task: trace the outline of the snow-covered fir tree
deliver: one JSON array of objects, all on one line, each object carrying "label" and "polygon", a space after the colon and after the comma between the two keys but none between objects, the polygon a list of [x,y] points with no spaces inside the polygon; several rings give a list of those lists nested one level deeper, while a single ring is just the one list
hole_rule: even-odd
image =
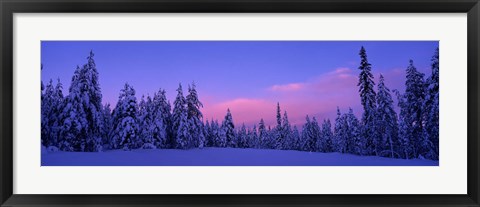
[{"label": "snow-covered fir tree", "polygon": [[187,110],[183,110],[179,115],[178,120],[179,125],[178,125],[176,133],[176,137],[175,141],[177,150],[178,149],[189,149],[193,147],[193,142],[189,128],[190,126],[188,120]]},{"label": "snow-covered fir tree", "polygon": [[248,144],[250,148],[259,148],[260,142],[257,133],[257,128],[255,124],[251,130],[248,130],[248,138],[249,136]]},{"label": "snow-covered fir tree", "polygon": [[203,107],[203,105],[200,101],[197,94],[196,87],[195,83],[191,83],[193,84],[188,88],[189,93],[186,98],[187,106],[188,119],[190,127],[189,131],[193,140],[194,147],[203,148],[205,144],[205,139],[203,122],[202,121],[203,117],[202,113],[199,108]]},{"label": "snow-covered fir tree", "polygon": [[346,148],[348,136],[346,127],[347,125],[345,118],[346,117],[342,115],[339,108],[337,106],[337,116],[335,121],[334,134],[333,145],[336,152],[346,153],[347,152],[347,148]]},{"label": "snow-covered fir tree", "polygon": [[410,60],[409,65],[406,70],[406,80],[405,99],[406,115],[404,119],[407,129],[406,127],[407,138],[408,136],[413,147],[414,157],[424,157],[428,152],[428,147],[424,144],[423,135],[423,104],[425,97],[425,89],[424,74],[418,71],[414,65],[412,60]]},{"label": "snow-covered fir tree", "polygon": [[393,102],[390,92],[389,88],[385,85],[384,81],[384,77],[380,75],[377,92],[376,129],[375,127],[376,134],[375,138],[379,144],[376,146],[376,150],[380,156],[398,157],[398,147],[399,143],[398,138],[398,131],[397,114],[394,109]]},{"label": "snow-covered fir tree", "polygon": [[214,120],[216,121],[212,122],[212,133],[214,136],[215,143],[215,147],[226,147],[227,145],[227,143],[225,131],[220,125],[218,121],[219,120]]},{"label": "snow-covered fir tree", "polygon": [[332,144],[333,139],[333,135],[332,128],[331,124],[330,119],[327,119],[323,121],[322,126],[321,136],[324,141],[323,148],[320,148],[319,151],[324,152],[332,152],[333,150],[333,142]]},{"label": "snow-covered fir tree", "polygon": [[83,67],[79,67],[75,70],[69,90],[69,94],[66,98],[65,105],[61,117],[61,122],[63,125],[61,132],[63,140],[61,144],[61,149],[65,150],[86,151],[102,151],[102,129],[104,128],[103,123],[103,113],[102,96],[98,79],[99,75],[93,58],[94,56],[92,50],[87,58],[87,64],[83,65]]},{"label": "snow-covered fir tree", "polygon": [[277,101],[276,119],[276,124],[277,124],[273,133],[274,139],[274,149],[283,149],[284,135],[282,123],[281,111],[279,103]]},{"label": "snow-covered fir tree", "polygon": [[140,140],[138,123],[137,122],[137,111],[138,107],[135,95],[135,91],[133,87],[126,83],[120,93],[118,101],[113,113],[114,121],[114,131],[112,137],[111,144],[111,148],[116,149],[120,149],[129,150],[135,148],[139,145],[138,143]]},{"label": "snow-covered fir tree", "polygon": [[62,125],[60,121],[60,117],[63,109],[64,100],[63,93],[63,88],[59,78],[55,87],[53,86],[53,82],[51,79],[45,88],[45,92],[42,96],[41,109],[41,134],[42,144],[45,146],[52,146],[57,147],[61,139],[61,135]]},{"label": "snow-covered fir tree", "polygon": [[264,120],[262,118],[259,123],[258,128],[258,137],[260,142],[259,146],[261,146],[258,148],[269,148],[269,145],[270,141],[268,136],[267,131]]},{"label": "snow-covered fir tree", "polygon": [[110,147],[110,140],[109,138],[113,129],[113,120],[111,108],[109,103],[108,103],[103,106],[103,121],[102,138],[103,149],[109,149]]},{"label": "snow-covered fir tree", "polygon": [[164,89],[160,89],[154,94],[153,101],[153,107],[154,107],[153,111],[155,119],[155,122],[153,123],[154,133],[157,148],[174,148],[173,142],[172,121],[171,106],[169,102],[166,97],[166,92]]},{"label": "snow-covered fir tree", "polygon": [[149,125],[149,129],[151,138],[155,147],[161,149],[170,147],[168,140],[169,127],[170,109],[170,105],[166,99],[165,95],[165,91],[160,89],[156,94],[155,92],[153,99],[147,98],[147,107],[151,114],[152,120]]},{"label": "snow-covered fir tree", "polygon": [[423,117],[425,125],[424,127],[423,144],[427,152],[426,151],[425,157],[429,159],[438,160],[439,154],[439,50],[437,47],[431,61],[431,74],[426,81],[427,87],[425,95],[424,108],[424,117]]},{"label": "snow-covered fir tree", "polygon": [[60,133],[61,138],[58,145],[61,151],[83,151],[85,148],[85,142],[83,141],[87,135],[88,122],[87,117],[85,110],[84,104],[84,90],[82,90],[81,77],[81,68],[77,66],[77,67],[72,78],[71,84],[69,88],[69,94],[65,98],[65,102],[64,107],[60,116],[60,119],[63,126]]},{"label": "snow-covered fir tree", "polygon": [[205,143],[205,147],[213,147],[214,145],[214,137],[212,132],[212,128],[211,128],[209,120],[207,119],[204,126]]},{"label": "snow-covered fir tree", "polygon": [[237,136],[238,137],[237,142],[237,147],[240,148],[247,148],[249,147],[248,142],[249,136],[248,138],[247,130],[245,124],[242,124],[242,126],[240,130],[238,131]]},{"label": "snow-covered fir tree", "polygon": [[289,122],[288,117],[287,111],[284,111],[284,114],[282,120],[282,136],[283,138],[282,149],[286,149],[287,150],[292,149],[292,147],[294,144],[294,142],[292,134],[292,128]]},{"label": "snow-covered fir tree", "polygon": [[[172,116],[172,124],[173,138],[171,141],[172,146],[174,146],[174,148],[179,148],[186,149],[190,145],[189,140],[190,139],[189,124],[187,123],[181,123],[184,122],[188,122],[187,104],[186,101],[185,97],[183,95],[183,91],[182,86],[180,83],[179,86],[177,90],[177,94],[176,98],[174,102],[174,106]],[[176,134],[179,132],[179,131],[183,133],[185,129],[187,134]],[[186,143],[178,143],[176,142],[180,140]],[[180,125],[182,125],[182,129],[180,130],[179,129]],[[181,117],[184,116],[186,117]]]},{"label": "snow-covered fir tree", "polygon": [[399,151],[400,155],[400,157],[405,159],[409,159],[413,157],[413,145],[411,141],[412,140],[411,135],[412,134],[408,131],[410,127],[406,124],[409,122],[407,106],[405,98],[406,97],[397,90],[392,91],[396,94],[398,105],[400,109],[398,120],[399,131],[398,135],[400,147]]},{"label": "snow-covered fir tree", "polygon": [[346,143],[346,151],[349,153],[354,154],[358,154],[362,155],[366,154],[366,152],[362,150],[365,149],[365,143],[363,143],[365,140],[361,138],[361,127],[360,123],[354,114],[352,109],[350,107],[349,110],[348,114],[344,114],[345,118],[344,118],[346,125],[344,126],[346,129],[347,134]]},{"label": "snow-covered fir tree", "polygon": [[83,99],[85,110],[87,117],[88,128],[87,129],[87,135],[85,138],[85,147],[83,151],[102,151],[102,140],[103,118],[103,114],[102,95],[99,80],[99,76],[94,59],[94,54],[91,50],[87,60],[87,64],[84,65],[81,73],[81,77],[80,81],[82,85],[83,95]]},{"label": "snow-covered fir tree", "polygon": [[307,114],[306,118],[306,122],[303,126],[302,135],[301,140],[302,138],[302,150],[311,152],[316,151],[317,136],[318,137],[319,136],[318,132],[319,126],[318,128],[318,123],[314,117],[312,122]]},{"label": "snow-covered fir tree", "polygon": [[222,124],[222,130],[225,135],[226,140],[227,144],[227,147],[233,147],[231,148],[237,147],[237,143],[236,142],[234,125],[232,116],[230,110],[231,109],[227,109],[227,113]]},{"label": "snow-covered fir tree", "polygon": [[375,151],[374,135],[375,119],[375,107],[376,109],[375,97],[376,95],[374,89],[375,84],[373,80],[374,79],[373,75],[371,71],[371,65],[368,61],[366,51],[364,47],[362,46],[359,54],[361,59],[359,70],[361,71],[359,75],[359,81],[358,83],[361,101],[364,110],[362,118],[362,125],[363,123],[362,132],[362,137],[365,141],[366,152],[369,154],[378,154]]},{"label": "snow-covered fir tree", "polygon": [[299,131],[296,125],[295,127],[294,125],[292,133],[292,138],[293,142],[292,149],[297,150],[301,150],[301,136]]}]

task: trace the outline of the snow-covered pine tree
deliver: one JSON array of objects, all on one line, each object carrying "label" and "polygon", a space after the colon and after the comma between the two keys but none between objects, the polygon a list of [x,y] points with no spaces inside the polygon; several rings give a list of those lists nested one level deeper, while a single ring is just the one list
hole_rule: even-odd
[{"label": "snow-covered pine tree", "polygon": [[52,128],[54,120],[54,116],[53,112],[55,107],[55,90],[53,85],[53,81],[50,79],[51,80],[47,83],[41,104],[41,135],[42,145],[46,146],[46,147],[50,146],[55,145],[55,137],[53,137],[53,132]]},{"label": "snow-covered pine tree", "polygon": [[86,95],[85,96],[84,84],[82,84],[82,80],[85,79],[81,68],[78,65],[72,78],[71,84],[69,88],[69,94],[65,98],[65,104],[60,116],[60,122],[63,126],[60,132],[61,136],[61,140],[59,140],[59,145],[60,150],[65,151],[85,151],[85,147],[86,145],[85,140],[88,134],[87,130],[89,126],[86,111],[86,104],[84,103]]},{"label": "snow-covered pine tree", "polygon": [[218,121],[219,120],[215,120],[215,122],[212,122],[212,129],[214,137],[215,143],[215,147],[226,147],[227,141],[226,143],[226,139],[225,130],[220,125]]},{"label": "snow-covered pine tree", "polygon": [[[173,138],[171,141],[172,147],[173,145],[175,149],[176,148],[183,145],[179,145],[175,142],[180,139],[177,135],[178,130],[179,132],[179,127],[182,121],[184,121],[182,116],[183,116],[184,113],[188,121],[188,117],[186,105],[186,100],[184,96],[183,95],[183,91],[182,86],[180,83],[179,86],[177,90],[177,94],[176,98],[174,102],[174,106],[172,116],[172,130]],[[188,125],[184,122],[182,127],[187,128],[187,132],[188,130]]]},{"label": "snow-covered pine tree", "polygon": [[393,91],[396,95],[398,101],[398,106],[400,109],[400,113],[398,118],[399,132],[398,134],[399,138],[400,150],[399,148],[400,157],[405,159],[409,159],[414,156],[413,155],[413,145],[411,141],[412,140],[414,140],[410,137],[411,135],[412,134],[408,131],[410,127],[406,124],[410,122],[409,120],[407,106],[404,94],[399,94],[401,93],[397,90],[393,90]]},{"label": "snow-covered pine tree", "polygon": [[84,151],[102,151],[102,140],[103,118],[103,114],[102,95],[100,86],[99,81],[99,76],[94,59],[93,60],[94,54],[91,50],[87,60],[87,64],[84,65],[81,71],[80,80],[82,84],[83,95],[83,100],[88,123],[87,134],[85,141],[85,147]]},{"label": "snow-covered pine tree", "polygon": [[418,71],[414,65],[412,60],[410,60],[409,65],[406,70],[406,85],[405,98],[406,100],[405,105],[407,112],[405,122],[406,120],[407,133],[409,133],[410,140],[413,145],[413,152],[415,157],[424,157],[428,153],[428,149],[425,149],[423,142],[423,104],[425,97],[425,91],[424,74]]},{"label": "snow-covered pine tree", "polygon": [[247,148],[249,147],[248,142],[248,136],[245,124],[243,123],[241,128],[237,134],[238,139],[237,140],[237,147],[240,148]]},{"label": "snow-covered pine tree", "polygon": [[283,139],[282,148],[283,149],[289,150],[293,148],[294,142],[292,135],[292,128],[289,122],[288,118],[287,111],[284,111],[284,114],[282,120],[282,135]]},{"label": "snow-covered pine tree", "polygon": [[348,152],[346,147],[347,143],[347,132],[346,125],[347,127],[346,121],[344,117],[346,117],[341,114],[339,107],[337,107],[337,116],[335,121],[334,134],[333,145],[336,152],[344,153]]},{"label": "snow-covered pine tree", "polygon": [[267,132],[264,120],[262,118],[259,123],[258,130],[258,137],[260,142],[259,146],[260,146],[259,148],[265,149],[269,148],[269,142],[268,137],[269,139]]},{"label": "snow-covered pine tree", "polygon": [[292,136],[293,144],[292,149],[295,150],[301,150],[301,136],[299,131],[296,125],[293,127]]},{"label": "snow-covered pine tree", "polygon": [[282,123],[281,111],[279,103],[277,102],[276,118],[277,124],[274,131],[274,140],[273,146],[274,144],[274,149],[282,149],[283,147],[284,138],[284,134],[283,130]]},{"label": "snow-covered pine tree", "polygon": [[174,148],[173,142],[172,121],[171,106],[169,102],[166,97],[166,91],[163,89],[159,89],[157,93],[154,94],[153,100],[154,114],[155,120],[153,124],[155,141],[157,148]]},{"label": "snow-covered pine tree", "polygon": [[439,48],[437,47],[433,56],[431,60],[431,67],[432,71],[430,77],[426,80],[427,87],[425,95],[423,119],[424,119],[425,127],[424,125],[423,147],[426,151],[425,157],[429,159],[438,160],[439,156]]},{"label": "snow-covered pine tree", "polygon": [[311,152],[316,150],[316,137],[315,132],[316,130],[314,124],[310,119],[308,115],[306,117],[306,122],[303,126],[302,135],[301,139],[302,141],[301,145],[302,151],[306,151]]},{"label": "snow-covered pine tree", "polygon": [[376,123],[376,137],[378,145],[376,146],[376,150],[380,156],[394,157],[398,157],[398,152],[397,154],[399,144],[398,139],[398,131],[397,114],[394,109],[393,104],[393,100],[391,96],[390,91],[385,84],[383,75],[380,75],[379,80],[376,99],[377,97]]},{"label": "snow-covered pine tree", "polygon": [[54,141],[53,140],[54,145],[58,147],[58,143],[61,138],[60,136],[62,129],[63,126],[61,120],[62,112],[64,108],[64,103],[63,86],[60,80],[61,79],[57,79],[57,83],[55,87],[54,97],[54,101],[53,114],[52,112],[53,118],[53,123],[52,130]]},{"label": "snow-covered pine tree", "polygon": [[227,113],[222,124],[222,128],[224,133],[225,133],[226,143],[227,141],[227,147],[231,147],[233,148],[237,147],[237,145],[235,137],[234,125],[230,109],[227,109]]},{"label": "snow-covered pine tree", "polygon": [[110,144],[110,136],[112,132],[113,128],[113,120],[110,104],[108,103],[103,106],[103,123],[102,135],[102,139],[103,149],[109,149],[111,145]]},{"label": "snow-covered pine tree", "polygon": [[214,146],[213,142],[214,143],[213,135],[209,120],[207,118],[205,124],[204,128],[205,142],[205,147],[212,147]]},{"label": "snow-covered pine tree", "polygon": [[142,95],[138,104],[138,109],[136,119],[137,117],[138,129],[139,135],[137,143],[134,143],[134,148],[143,148],[144,143],[145,144],[149,146],[153,146],[153,140],[149,130],[149,126],[152,121],[152,115],[147,106],[144,95]]},{"label": "snow-covered pine tree", "polygon": [[332,128],[331,124],[330,119],[325,119],[322,124],[322,128],[321,137],[325,140],[325,144],[321,150],[324,152],[332,152],[333,150],[333,142],[332,144],[333,139],[333,135]]},{"label": "snow-covered pine tree", "polygon": [[316,117],[313,117],[312,120],[311,127],[312,141],[311,139],[312,144],[311,149],[312,147],[312,151],[318,152],[319,150],[319,143],[322,143],[322,148],[324,144],[323,136],[322,138],[321,135],[321,129]]},{"label": "snow-covered pine tree", "polygon": [[[319,135],[317,139],[317,151],[320,152],[330,152],[331,150],[332,138],[333,137],[329,136],[328,131],[325,125],[327,124],[326,121],[327,120],[324,120],[321,126],[321,128],[319,124],[316,125],[319,125],[318,131]],[[331,130],[330,128],[330,132],[331,134]]]},{"label": "snow-covered pine tree", "polygon": [[114,111],[114,131],[111,142],[112,144],[111,148],[116,149],[122,148],[125,150],[129,150],[134,148],[139,138],[139,133],[137,121],[137,110],[138,108],[134,88],[127,83],[126,83],[120,93],[118,102]]},{"label": "snow-covered pine tree", "polygon": [[80,67],[75,70],[69,90],[69,94],[66,98],[65,108],[62,113],[60,125],[63,125],[61,132],[63,141],[61,145],[63,150],[87,151],[102,151],[102,142],[103,116],[102,96],[98,79],[99,77],[93,57],[94,57],[92,50],[87,58],[88,63]]},{"label": "snow-covered pine tree", "polygon": [[361,138],[365,140],[366,154],[376,154],[375,149],[374,137],[375,131],[374,126],[375,128],[375,107],[376,109],[375,97],[376,95],[374,89],[375,84],[373,80],[374,79],[373,75],[371,71],[371,65],[368,61],[366,51],[364,47],[362,46],[359,54],[361,59],[359,70],[361,71],[359,75],[359,83],[358,83],[361,100],[362,105],[364,110],[362,118],[362,123],[363,125],[362,130],[362,134]]},{"label": "snow-covered pine tree", "polygon": [[259,138],[258,138],[256,125],[254,125],[252,129],[248,131],[249,140],[248,142],[248,146],[251,148],[259,148]]},{"label": "snow-covered pine tree", "polygon": [[176,139],[175,141],[177,150],[178,149],[188,149],[192,147],[192,142],[191,135],[189,129],[189,124],[187,112],[186,110],[182,110],[179,115],[178,120],[178,125],[176,135]]},{"label": "snow-covered pine tree", "polygon": [[352,109],[350,107],[349,110],[348,114],[344,114],[345,118],[346,127],[347,133],[347,139],[346,143],[347,143],[346,149],[348,153],[355,154],[363,155],[362,148],[363,150],[365,145],[361,142],[364,141],[360,136],[361,134],[361,127],[360,123],[354,114]]},{"label": "snow-covered pine tree", "polygon": [[194,142],[192,143],[194,147],[203,148],[205,144],[205,139],[203,122],[202,121],[203,117],[202,113],[199,108],[203,107],[203,105],[200,101],[197,94],[196,87],[195,83],[191,83],[193,84],[189,87],[189,93],[186,98],[187,106],[188,119],[190,123],[191,128],[189,130]]}]

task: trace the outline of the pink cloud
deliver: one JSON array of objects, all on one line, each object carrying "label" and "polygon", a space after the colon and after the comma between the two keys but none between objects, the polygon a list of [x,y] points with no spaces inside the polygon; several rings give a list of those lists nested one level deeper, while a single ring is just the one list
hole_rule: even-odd
[{"label": "pink cloud", "polygon": [[[235,124],[239,127],[243,122],[250,128],[253,124],[257,124],[262,117],[268,126],[275,126],[276,122],[276,103],[279,102],[282,112],[287,111],[290,123],[301,127],[305,122],[305,116],[316,117],[320,123],[327,118],[334,122],[336,115],[336,108],[339,107],[342,113],[347,113],[349,108],[352,108],[357,118],[361,119],[362,109],[358,92],[358,71],[343,67],[302,82],[298,82],[268,87],[261,99],[244,97],[220,102],[208,99],[204,104],[204,117],[210,120],[212,118],[217,119],[221,122],[226,114],[227,108],[230,108]],[[393,89],[403,86],[404,78],[399,78],[404,76],[404,70],[393,69],[383,72],[388,88]],[[374,76],[377,84],[379,74],[375,72]]]},{"label": "pink cloud", "polygon": [[292,84],[279,85],[275,85],[271,86],[268,90],[273,91],[297,91],[302,89],[303,87],[304,89],[304,84],[300,83],[290,83]]}]

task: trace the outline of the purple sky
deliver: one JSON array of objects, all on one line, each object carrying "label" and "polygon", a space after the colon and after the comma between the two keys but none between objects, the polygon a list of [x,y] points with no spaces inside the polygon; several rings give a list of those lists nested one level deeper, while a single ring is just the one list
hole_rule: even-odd
[{"label": "purple sky", "polygon": [[359,117],[362,111],[357,85],[358,67],[360,60],[358,53],[362,45],[366,48],[369,61],[372,65],[372,69],[376,82],[380,73],[384,74],[387,87],[404,91],[405,73],[409,58],[413,60],[417,70],[430,75],[430,60],[439,41],[41,41],[41,60],[44,67],[41,76],[44,82],[59,78],[64,85],[64,94],[68,92],[70,81],[76,66],[85,64],[90,50],[94,50],[103,96],[103,102],[115,105],[121,88],[126,81],[135,87],[138,99],[144,94],[152,94],[160,88],[166,89],[169,100],[173,103],[179,82],[183,84],[185,96],[188,85],[195,80],[200,100],[204,103],[203,113],[205,118],[222,120],[228,107],[231,109],[234,121],[237,125],[243,122],[249,126],[257,122],[263,117],[267,124],[274,125],[276,107],[276,103],[280,102],[281,110],[287,110],[291,123],[299,125],[303,124],[307,114],[321,120],[325,118],[335,119],[336,105],[345,113],[350,106]]}]

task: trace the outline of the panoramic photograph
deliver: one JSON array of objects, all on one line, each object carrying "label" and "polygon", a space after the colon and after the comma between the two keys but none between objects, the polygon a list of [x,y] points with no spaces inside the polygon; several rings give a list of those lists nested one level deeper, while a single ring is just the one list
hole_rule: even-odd
[{"label": "panoramic photograph", "polygon": [[41,166],[439,166],[439,41],[41,41],[41,121]]}]

